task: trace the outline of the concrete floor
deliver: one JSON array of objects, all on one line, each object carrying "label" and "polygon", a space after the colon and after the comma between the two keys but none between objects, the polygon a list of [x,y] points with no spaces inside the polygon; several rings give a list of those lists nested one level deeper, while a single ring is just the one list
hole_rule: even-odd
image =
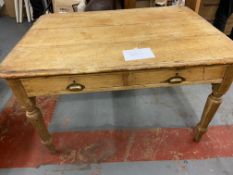
[{"label": "concrete floor", "polygon": [[[171,88],[162,88],[113,92],[73,95],[60,96],[49,127],[50,132],[87,131],[106,130],[128,128],[182,128],[193,127],[199,121],[204,104],[207,97],[211,90],[211,85],[197,85]],[[6,169],[0,169],[0,175],[26,175],[43,174],[47,175],[64,174],[70,175],[77,174],[83,175],[88,174],[119,175],[160,174],[187,174],[191,175],[202,174],[227,175],[233,174],[233,157],[224,158],[216,156],[216,158],[201,160],[173,160],[151,161],[105,163],[96,164],[92,164],[87,168],[83,169],[73,165],[42,165],[38,168],[23,168],[17,169],[13,167]],[[0,17],[0,62],[14,46],[17,42],[30,27],[29,23],[16,24],[13,18]],[[217,126],[222,125],[233,125],[233,86],[225,97],[224,103],[219,110],[211,125]],[[0,112],[5,106],[12,94],[8,88],[4,80],[0,80]]]},{"label": "concrete floor", "polygon": [[[19,40],[22,36],[28,29],[31,24],[27,23],[20,24],[16,24],[14,18],[0,17],[0,63],[4,58],[15,45]],[[10,97],[11,95],[11,93],[7,87],[6,83],[5,81],[0,79],[0,100],[1,98],[0,105],[0,110],[2,110],[4,106]]]}]

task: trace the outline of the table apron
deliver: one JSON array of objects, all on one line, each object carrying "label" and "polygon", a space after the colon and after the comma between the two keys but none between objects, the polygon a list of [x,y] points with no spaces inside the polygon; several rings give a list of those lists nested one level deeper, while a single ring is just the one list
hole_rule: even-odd
[{"label": "table apron", "polygon": [[[29,97],[36,96],[49,95],[64,94],[81,93],[85,93],[103,91],[113,91],[118,90],[137,89],[144,88],[161,87],[178,86],[191,84],[210,83],[221,83],[226,67],[225,65],[217,65],[213,66],[201,66],[181,68],[163,69],[148,70],[130,71],[119,72],[101,73],[94,74],[76,75],[53,76],[45,77],[26,78],[20,79]],[[73,84],[80,85],[76,91],[74,88],[74,91],[68,88],[71,84],[71,87]]]}]

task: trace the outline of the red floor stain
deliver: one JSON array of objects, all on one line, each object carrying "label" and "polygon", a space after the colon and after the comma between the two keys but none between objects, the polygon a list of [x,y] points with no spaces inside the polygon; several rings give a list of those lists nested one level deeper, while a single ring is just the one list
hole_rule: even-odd
[{"label": "red floor stain", "polygon": [[[193,142],[193,130],[186,128],[142,129],[132,130],[127,129],[123,130],[92,131],[86,132],[53,133],[54,142],[59,152],[57,155],[52,155],[41,145],[38,137],[30,124],[26,121],[25,114],[12,99],[5,109],[0,114],[0,168],[25,167],[36,167],[47,164],[62,164],[71,163],[86,166],[92,163],[109,162],[139,161],[193,159],[204,159],[216,157],[233,157],[233,126],[219,126],[211,127],[208,132],[203,138],[200,143]],[[39,106],[42,108],[47,125],[50,120],[56,104],[56,98],[40,98],[38,101]]]}]

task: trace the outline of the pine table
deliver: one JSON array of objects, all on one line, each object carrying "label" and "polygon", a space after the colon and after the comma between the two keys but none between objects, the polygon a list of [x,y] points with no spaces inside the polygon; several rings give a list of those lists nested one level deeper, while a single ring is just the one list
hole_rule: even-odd
[{"label": "pine table", "polygon": [[[61,14],[51,14],[43,16],[38,20],[0,65],[0,77],[6,79],[18,101],[26,111],[26,116],[38,132],[43,144],[47,146],[51,152],[55,152],[55,148],[52,142],[52,138],[46,127],[40,110],[36,105],[36,96],[47,95],[86,93],[101,91],[109,91],[157,87],[180,86],[193,84],[208,83],[213,85],[213,89],[207,100],[201,120],[196,126],[194,140],[199,141],[201,137],[207,130],[209,124],[222,101],[222,97],[228,90],[233,80],[233,42],[190,9],[183,7],[165,7],[161,8],[152,8],[110,11]],[[157,58],[129,61],[125,61],[122,51],[134,48],[151,48]]]}]

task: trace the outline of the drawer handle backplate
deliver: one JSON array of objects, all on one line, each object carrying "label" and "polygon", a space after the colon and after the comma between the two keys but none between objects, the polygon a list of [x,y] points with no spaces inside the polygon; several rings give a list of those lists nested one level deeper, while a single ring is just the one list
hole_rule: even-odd
[{"label": "drawer handle backplate", "polygon": [[70,91],[81,91],[86,87],[83,85],[78,83],[77,84],[74,80],[72,84],[71,82],[70,86],[69,84],[66,89]]},{"label": "drawer handle backplate", "polygon": [[177,72],[176,76],[172,77],[165,81],[168,83],[173,84],[178,84],[184,82],[186,79],[185,78],[178,75],[178,74]]}]

